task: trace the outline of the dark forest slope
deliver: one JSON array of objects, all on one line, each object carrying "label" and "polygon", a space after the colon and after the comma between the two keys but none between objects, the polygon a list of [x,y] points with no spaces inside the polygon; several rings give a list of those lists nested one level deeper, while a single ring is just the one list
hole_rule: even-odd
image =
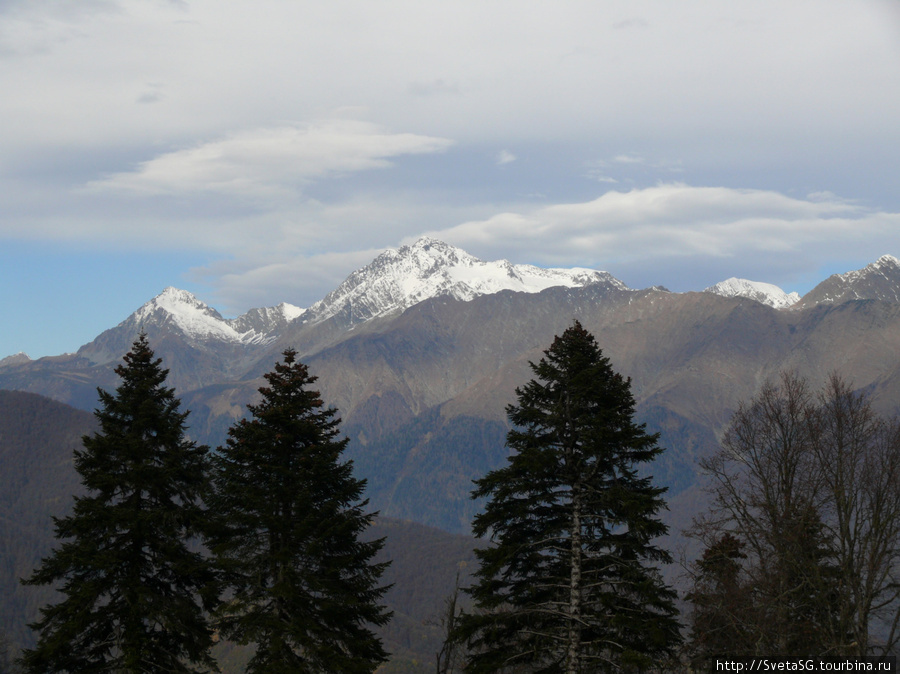
[{"label": "dark forest slope", "polygon": [[[39,608],[54,598],[50,589],[21,586],[17,579],[28,575],[55,544],[51,517],[69,513],[73,495],[82,489],[72,461],[73,450],[81,446],[81,437],[94,429],[93,415],[35,394],[0,390],[0,565],[0,634],[7,634],[15,647],[32,642],[26,623],[37,618]],[[450,534],[421,524],[379,518],[367,535],[387,538],[380,558],[394,560],[382,580],[392,586],[384,597],[395,619],[381,631],[386,647],[395,657],[386,672],[431,671],[434,651],[440,647],[440,631],[434,623],[444,599],[453,589],[457,569],[465,579],[474,564],[473,538]],[[241,655],[226,647],[221,650],[226,672],[239,670],[227,664],[240,662]]]},{"label": "dark forest slope", "polygon": [[48,590],[41,588],[24,588],[17,582],[20,577],[29,575],[40,559],[48,553],[53,534],[51,516],[63,513],[70,505],[72,495],[79,490],[80,484],[72,463],[73,450],[81,445],[81,437],[93,429],[95,420],[91,414],[34,394],[0,390],[0,531],[0,627],[17,644],[29,637],[25,621],[36,617],[38,608],[52,596]]}]

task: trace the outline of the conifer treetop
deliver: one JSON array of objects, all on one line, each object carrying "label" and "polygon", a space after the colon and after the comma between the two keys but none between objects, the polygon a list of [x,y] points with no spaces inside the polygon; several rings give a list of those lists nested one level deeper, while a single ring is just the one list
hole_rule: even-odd
[{"label": "conifer treetop", "polygon": [[83,438],[83,449],[75,451],[75,466],[88,493],[75,499],[72,515],[55,520],[56,537],[62,542],[25,583],[32,585],[57,584],[64,599],[41,610],[41,618],[31,626],[40,632],[36,648],[24,651],[23,661],[27,672],[205,672],[217,669],[211,657],[212,635],[204,614],[216,604],[215,575],[208,561],[188,544],[199,534],[205,520],[202,499],[206,484],[207,449],[184,438],[185,419],[173,390],[164,386],[166,374],[142,333],[116,371],[122,379],[114,394],[100,391],[99,431]]},{"label": "conifer treetop", "polygon": [[250,407],[251,417],[235,424],[215,460],[213,508],[221,521],[220,533],[212,540],[212,548],[225,572],[231,598],[218,614],[218,624],[224,635],[241,643],[255,645],[255,653],[247,667],[247,672],[371,672],[388,657],[370,626],[387,624],[391,615],[379,603],[386,589],[377,583],[387,564],[372,562],[384,540],[362,541],[359,536],[368,528],[373,515],[365,512],[367,501],[361,500],[365,482],[354,477],[352,462],[340,459],[348,440],[339,438],[337,410],[325,407],[320,394],[309,387],[315,380],[291,348],[266,376],[260,402]]},{"label": "conifer treetop", "polygon": [[674,591],[662,582],[657,565],[671,561],[670,554],[652,542],[668,530],[656,515],[664,505],[662,489],[637,473],[638,465],[653,460],[661,451],[657,436],[633,421],[634,403],[628,379],[615,372],[592,336],[576,320],[531,366],[536,377],[517,389],[517,402],[506,409],[513,427],[506,437],[511,451],[507,464],[476,481],[472,497],[488,499],[484,511],[475,517],[472,530],[480,537],[489,536],[495,545],[475,550],[481,564],[470,592],[478,612],[463,616],[455,637],[469,642],[468,672],[497,672],[510,668],[574,674],[633,666],[640,668],[671,655],[680,640]]}]

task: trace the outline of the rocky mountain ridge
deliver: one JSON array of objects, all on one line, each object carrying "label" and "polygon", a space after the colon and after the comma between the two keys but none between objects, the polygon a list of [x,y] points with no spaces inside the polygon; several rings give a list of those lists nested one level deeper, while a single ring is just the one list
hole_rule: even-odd
[{"label": "rocky mountain ridge", "polygon": [[[436,297],[448,297],[464,301],[503,291],[537,293],[552,287],[576,288],[598,283],[615,290],[631,290],[608,272],[581,268],[547,269],[502,260],[486,262],[444,242],[425,237],[408,246],[388,250],[351,275],[334,290],[306,310],[284,302],[274,307],[254,308],[230,320],[186,290],[168,287],[119,324],[80,349],[76,354],[96,365],[119,358],[124,342],[107,333],[136,334],[140,329],[173,332],[199,348],[244,346],[244,352],[255,352],[277,341],[285,334],[335,318],[341,330],[372,320],[398,314],[421,302]],[[854,299],[881,299],[900,302],[900,261],[888,254],[863,269],[831,276],[802,298],[771,284],[732,277],[703,290],[709,294],[750,299],[777,309],[802,308]],[[0,360],[0,369],[31,361],[23,352]],[[98,348],[98,343],[110,343],[110,348]],[[658,286],[648,290],[665,290]]]},{"label": "rocky mountain ridge", "polygon": [[485,262],[458,248],[432,238],[423,237],[411,245],[385,251],[368,265],[354,272],[336,289],[310,307],[301,320],[308,322],[319,322],[348,309],[351,325],[404,310],[426,299],[442,296],[468,301],[478,296],[507,290],[532,293],[554,286],[579,287],[593,283],[606,283],[624,290],[625,285],[607,273],[583,268],[563,269],[546,269],[524,264],[512,264],[505,260]]},{"label": "rocky mountain ridge", "polygon": [[[532,285],[528,292],[509,288],[478,294],[453,293],[453,275],[483,267],[460,254],[429,241],[386,257],[331,298],[334,313],[292,315],[289,307],[261,310],[228,320],[189,294],[172,289],[71,355],[29,361],[18,357],[0,363],[0,388],[33,391],[90,411],[96,406],[96,387],[113,388],[117,382],[113,370],[141,328],[170,372],[169,381],[190,411],[191,436],[214,446],[223,442],[227,428],[241,417],[285,347],[295,348],[316,376],[324,400],[339,409],[350,444],[348,451],[368,483],[373,506],[388,516],[408,518],[462,533],[479,505],[468,500],[472,480],[504,460],[505,406],[532,375],[528,365],[576,318],[594,334],[616,369],[631,378],[640,417],[672,450],[654,470],[674,499],[687,499],[697,480],[696,458],[710,452],[739,401],[750,399],[763,380],[791,367],[817,385],[833,370],[841,371],[859,387],[876,393],[883,408],[900,407],[900,301],[900,271],[888,257],[839,281],[848,299],[779,308],[737,293],[707,292],[672,293],[660,288],[633,290],[598,271],[566,284]],[[404,309],[401,302],[422,285],[403,286],[401,279],[433,278],[434,293]],[[353,313],[363,300],[371,302],[369,319],[354,322]],[[364,277],[386,279],[380,291],[368,294]],[[524,272],[515,280],[500,264],[493,266],[521,286]],[[759,290],[760,284],[737,284],[739,289]],[[263,338],[241,338],[252,331]],[[397,272],[406,264],[413,272]]]},{"label": "rocky mountain ridge", "polygon": [[900,302],[900,260],[890,255],[884,255],[877,260],[861,269],[832,275],[816,286],[797,303],[796,308],[803,309],[823,304],[832,305],[853,300],[877,300],[891,302]]},{"label": "rocky mountain ridge", "polygon": [[[340,316],[342,327],[351,327],[369,320],[399,313],[418,303],[433,297],[446,296],[464,301],[505,290],[533,293],[555,286],[578,287],[594,283],[602,283],[625,290],[625,285],[608,273],[581,268],[563,269],[546,269],[524,264],[512,264],[505,260],[485,262],[460,249],[435,239],[424,237],[410,245],[385,251],[369,264],[354,272],[333,291],[306,310],[284,302],[274,307],[254,308],[237,317],[228,319],[186,290],[168,287],[139,308],[112,330],[133,335],[140,330],[161,330],[168,333],[174,332],[195,345],[213,344],[263,347],[277,340],[289,324],[314,325]],[[98,349],[93,342],[82,347],[76,354],[96,363],[119,357],[119,344],[112,350]],[[0,367],[30,361],[24,353],[0,360]],[[111,340],[107,331],[97,338],[102,342]]]},{"label": "rocky mountain ridge", "polygon": [[183,332],[189,338],[200,341],[210,339],[228,342],[257,344],[270,342],[275,338],[273,333],[303,313],[302,309],[286,303],[271,308],[253,309],[235,319],[225,319],[219,312],[205,304],[188,291],[168,287],[160,294],[142,306],[120,325],[124,327],[141,329],[145,325],[171,323]]}]

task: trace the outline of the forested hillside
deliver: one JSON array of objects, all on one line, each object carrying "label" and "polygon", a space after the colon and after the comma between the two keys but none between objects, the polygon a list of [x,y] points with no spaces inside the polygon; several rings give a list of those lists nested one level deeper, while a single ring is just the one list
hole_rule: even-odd
[{"label": "forested hillside", "polygon": [[[29,575],[56,544],[51,518],[69,513],[73,495],[82,491],[72,461],[72,451],[81,446],[81,438],[95,429],[93,415],[35,394],[0,390],[0,464],[5,468],[0,473],[0,634],[6,634],[14,649],[33,643],[33,635],[25,624],[36,619],[39,609],[54,597],[51,590],[20,585],[19,578]],[[392,621],[379,633],[392,657],[384,672],[432,672],[434,655],[443,639],[437,621],[445,597],[452,592],[458,569],[465,580],[473,567],[475,539],[451,534],[413,522],[379,518],[366,534],[371,538],[386,537],[386,543],[377,560],[393,562],[382,579],[389,587],[384,603],[395,613]],[[238,671],[245,658],[244,651],[222,643],[216,651],[226,673]]]},{"label": "forested hillside", "polygon": [[19,583],[19,578],[28,575],[48,552],[53,541],[51,516],[58,516],[70,509],[72,495],[81,491],[77,475],[73,468],[72,453],[81,443],[81,437],[95,428],[92,415],[38,395],[20,392],[0,391],[0,488],[0,616],[0,630],[8,634],[12,642],[20,644],[30,640],[30,632],[24,623],[37,615],[37,609],[48,601],[53,594],[44,588],[24,588]]},{"label": "forested hillside", "polygon": [[[416,521],[465,534],[479,505],[468,498],[472,481],[505,461],[506,406],[528,376],[528,362],[576,318],[591,332],[619,372],[632,379],[638,419],[660,434],[667,451],[651,469],[673,500],[697,484],[697,461],[713,452],[738,402],[752,398],[762,383],[788,368],[820,385],[833,370],[874,395],[874,405],[885,412],[900,401],[900,262],[887,256],[863,269],[826,280],[800,304],[780,309],[758,299],[707,292],[672,293],[658,287],[632,291],[620,283],[600,281],[577,287],[550,287],[538,292],[490,291],[465,301],[452,294],[439,294],[415,303],[409,297],[360,323],[346,297],[325,317],[276,321],[263,339],[239,340],[230,323],[190,294],[169,289],[74,354],[36,360],[14,359],[0,365],[0,388],[32,391],[90,411],[96,406],[96,386],[109,390],[115,383],[113,368],[140,327],[170,372],[170,382],[191,412],[190,435],[212,447],[223,443],[228,429],[257,398],[262,379],[284,348],[294,348],[315,376],[325,404],[338,408],[359,475],[367,479],[370,504],[385,516]],[[384,279],[372,268],[346,282],[370,299],[380,297]],[[440,276],[448,266],[436,262],[430,272]],[[403,287],[417,288],[415,278],[404,278]]]}]

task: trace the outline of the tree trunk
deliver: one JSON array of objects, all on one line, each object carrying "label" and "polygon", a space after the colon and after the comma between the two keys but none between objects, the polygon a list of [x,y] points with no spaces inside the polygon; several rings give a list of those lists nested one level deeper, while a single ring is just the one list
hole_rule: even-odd
[{"label": "tree trunk", "polygon": [[581,579],[582,565],[581,514],[581,495],[580,486],[577,482],[573,487],[572,500],[572,510],[570,548],[570,584],[568,646],[566,661],[566,674],[580,674],[581,617],[581,599],[582,583]]}]

